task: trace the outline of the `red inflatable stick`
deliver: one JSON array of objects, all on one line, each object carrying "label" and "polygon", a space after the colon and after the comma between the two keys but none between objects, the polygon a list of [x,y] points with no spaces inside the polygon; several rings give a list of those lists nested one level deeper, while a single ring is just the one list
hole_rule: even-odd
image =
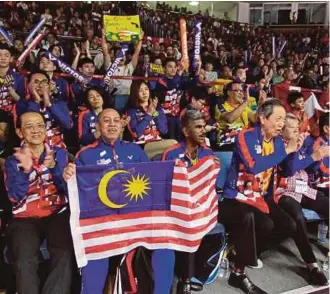
[{"label": "red inflatable stick", "polygon": [[187,29],[186,22],[184,19],[180,19],[180,30],[181,48],[181,53],[182,55],[181,62],[184,68],[187,69],[189,68],[189,58],[188,54],[187,35]]}]

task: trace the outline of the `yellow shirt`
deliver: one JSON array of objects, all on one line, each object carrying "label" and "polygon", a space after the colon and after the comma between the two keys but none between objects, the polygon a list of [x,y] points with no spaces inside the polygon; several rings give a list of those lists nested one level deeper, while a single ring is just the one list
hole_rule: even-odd
[{"label": "yellow shirt", "polygon": [[221,114],[224,113],[233,111],[237,106],[233,106],[226,101],[220,106],[220,107],[216,106],[215,111],[215,119],[219,125],[218,140],[218,144],[222,145],[234,143],[234,139],[238,132],[243,129],[249,127],[249,121],[248,114],[252,111],[248,105],[243,111],[240,117],[236,119],[233,123],[228,123],[221,119]]},{"label": "yellow shirt", "polygon": [[[263,192],[267,192],[273,171],[273,167],[267,170],[262,172],[261,174],[262,184],[262,190]],[[274,151],[274,143],[272,138],[270,141],[268,141],[264,140],[262,146],[262,155],[265,156],[272,154]]]}]

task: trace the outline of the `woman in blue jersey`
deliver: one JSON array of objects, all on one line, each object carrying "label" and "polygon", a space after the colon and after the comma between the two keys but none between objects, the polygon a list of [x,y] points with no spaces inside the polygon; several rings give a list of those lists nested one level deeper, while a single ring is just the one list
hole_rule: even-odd
[{"label": "woman in blue jersey", "polygon": [[104,94],[101,88],[95,87],[91,87],[86,91],[85,102],[87,106],[87,109],[81,112],[78,117],[78,135],[80,143],[83,147],[90,144],[100,137],[99,131],[95,127],[98,120],[98,114],[103,110],[104,104]]},{"label": "woman in blue jersey", "polygon": [[162,136],[167,133],[167,122],[166,117],[162,108],[159,104],[156,97],[152,99],[150,91],[148,85],[144,81],[138,80],[132,82],[130,94],[130,107],[127,112],[127,116],[131,118],[128,127],[134,142],[138,144],[145,144],[150,142],[162,140]]}]

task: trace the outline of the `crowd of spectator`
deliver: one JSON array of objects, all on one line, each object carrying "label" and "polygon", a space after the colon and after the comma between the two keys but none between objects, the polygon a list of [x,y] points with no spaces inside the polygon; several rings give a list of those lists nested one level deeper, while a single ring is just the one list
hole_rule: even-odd
[{"label": "crowd of spectator", "polygon": [[[119,2],[0,2],[0,25],[8,32],[15,44],[12,48],[0,36],[0,167],[6,170],[6,183],[14,214],[29,218],[31,211],[24,211],[25,195],[18,197],[22,190],[11,188],[15,180],[24,181],[31,165],[23,159],[27,150],[18,151],[21,139],[33,141],[28,133],[45,128],[48,146],[45,154],[50,172],[57,181],[59,175],[54,171],[57,161],[52,159],[48,148],[64,148],[74,155],[84,147],[104,139],[104,130],[100,129],[101,124],[117,124],[110,132],[145,149],[148,144],[160,142],[164,146],[183,141],[198,145],[202,152],[210,152],[199,140],[206,138],[206,144],[214,151],[234,152],[233,167],[223,188],[225,197],[235,192],[246,198],[265,195],[268,187],[278,192],[278,199],[295,198],[295,204],[282,200],[281,208],[290,214],[299,231],[292,234],[304,261],[308,266],[314,284],[325,285],[325,278],[318,267],[308,240],[304,221],[300,219],[301,207],[296,208],[296,201],[329,217],[324,204],[328,199],[329,168],[328,149],[323,148],[329,144],[329,120],[318,113],[310,120],[305,111],[305,101],[312,92],[323,109],[329,108],[329,34],[326,27],[319,27],[304,33],[278,34],[244,24],[210,16],[209,12],[194,14],[177,7],[172,8],[164,3],[158,5],[156,10],[130,2],[124,6]],[[103,78],[120,48],[120,43],[107,40],[102,19],[105,14],[119,15],[136,14],[140,16],[143,38],[130,46],[114,73],[115,78]],[[289,185],[281,193],[269,184],[283,169],[280,165],[287,155],[299,153],[303,145],[299,160],[309,158],[308,163],[298,165],[301,170],[287,167],[296,159],[293,155],[284,166],[285,179],[295,177],[297,172],[303,174],[299,180],[305,182],[318,205],[313,206],[305,190],[296,191]],[[244,267],[256,263],[244,260],[239,240],[232,241],[236,247],[236,266],[230,279],[231,285],[240,288],[247,293],[264,293],[245,276]],[[24,38],[42,18],[47,18],[43,30],[45,37],[22,64],[16,67],[16,61],[24,50]],[[232,226],[232,217],[239,215],[249,216],[250,210],[241,211],[239,207],[228,200],[223,202],[233,214],[227,217],[223,213],[219,218],[234,236],[239,231],[240,237],[250,235],[252,229],[241,231],[247,225],[246,220]],[[88,83],[81,83],[66,75],[60,75],[60,71],[48,55],[48,51],[88,78]],[[188,53],[191,64],[198,63],[195,70],[181,62],[182,56],[179,21],[183,17],[187,22]],[[272,204],[270,219],[258,221],[269,224],[263,234],[263,243],[274,225],[283,224],[277,204]],[[202,20],[201,52],[199,60],[194,60],[194,26],[197,19]],[[5,212],[5,221],[11,219],[12,207],[3,196],[0,203]],[[187,122],[203,120],[206,124],[197,126],[203,131],[190,130]],[[190,277],[185,277],[182,293],[189,294]],[[258,166],[261,157],[273,155],[277,158]],[[253,141],[255,136],[268,136],[264,145]],[[196,152],[187,160],[192,165],[199,160]],[[111,119],[105,123],[104,110],[109,108],[116,109],[107,112]],[[28,119],[38,121],[38,125],[24,126]],[[16,174],[15,165],[23,167],[22,176]],[[30,115],[31,111],[41,114],[42,120]],[[22,288],[28,280],[23,278],[18,282]],[[253,258],[258,264],[261,250]],[[256,245],[251,240],[251,253]],[[258,189],[257,185],[264,185],[261,193]],[[275,39],[275,52],[273,52],[273,39]],[[307,169],[314,162],[313,169]],[[48,216],[54,211],[47,210]]]}]

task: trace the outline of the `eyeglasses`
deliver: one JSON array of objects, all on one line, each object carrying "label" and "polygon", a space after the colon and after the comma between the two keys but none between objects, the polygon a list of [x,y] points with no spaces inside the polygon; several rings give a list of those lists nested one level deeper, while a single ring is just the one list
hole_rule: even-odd
[{"label": "eyeglasses", "polygon": [[23,129],[27,131],[29,131],[38,130],[36,131],[44,130],[46,125],[44,124],[38,124],[36,125],[26,125],[22,126]]},{"label": "eyeglasses", "polygon": [[234,90],[227,90],[230,91],[235,92],[239,92],[243,93],[245,91],[242,89],[238,89]]},{"label": "eyeglasses", "polygon": [[34,84],[43,85],[44,85],[48,84],[48,80],[46,79],[42,80],[34,80]]}]

